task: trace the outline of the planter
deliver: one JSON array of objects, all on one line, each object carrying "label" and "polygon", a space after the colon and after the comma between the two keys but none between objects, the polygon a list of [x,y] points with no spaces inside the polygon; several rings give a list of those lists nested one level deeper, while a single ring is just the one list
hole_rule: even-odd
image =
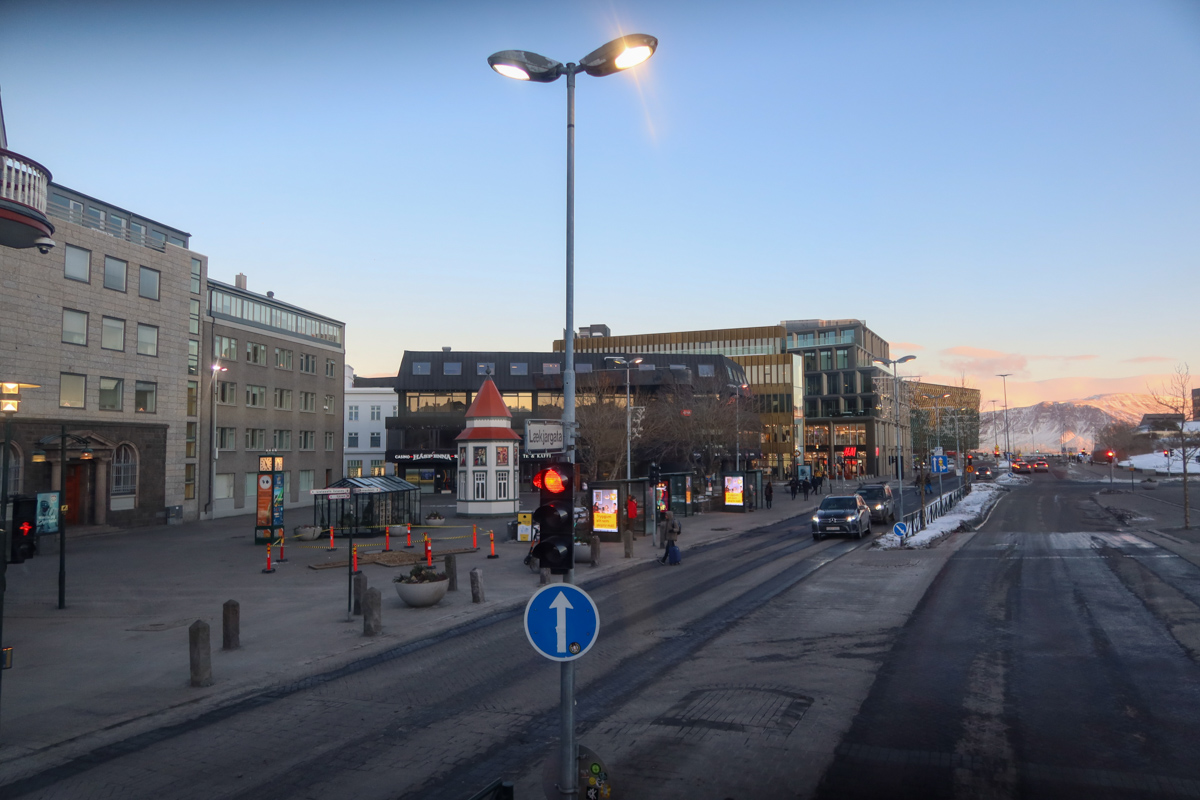
[{"label": "planter", "polygon": [[401,600],[409,607],[427,607],[435,605],[442,600],[446,593],[449,585],[449,579],[425,583],[411,583],[394,582],[397,593]]},{"label": "planter", "polygon": [[424,526],[433,527],[441,526],[445,524],[446,520],[444,519],[430,519],[426,518],[423,523]]},{"label": "planter", "polygon": [[298,526],[294,529],[293,538],[302,541],[311,541],[317,539],[320,535],[321,531],[320,527],[309,525]]},{"label": "planter", "polygon": [[1141,482],[1142,488],[1146,490],[1153,490],[1157,488],[1158,482],[1153,479],[1146,479]]}]

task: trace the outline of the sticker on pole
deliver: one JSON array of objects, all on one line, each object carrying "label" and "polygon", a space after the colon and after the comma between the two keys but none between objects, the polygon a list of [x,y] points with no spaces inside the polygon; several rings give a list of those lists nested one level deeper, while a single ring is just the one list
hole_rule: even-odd
[{"label": "sticker on pole", "polygon": [[906,523],[902,522],[897,522],[893,527],[892,532],[900,538],[904,538],[908,533],[908,527]]},{"label": "sticker on pole", "polygon": [[546,658],[557,661],[570,661],[584,655],[596,641],[599,628],[598,610],[593,600],[586,592],[571,584],[546,585],[532,596],[527,605],[524,616],[524,626],[527,637],[534,649]]}]

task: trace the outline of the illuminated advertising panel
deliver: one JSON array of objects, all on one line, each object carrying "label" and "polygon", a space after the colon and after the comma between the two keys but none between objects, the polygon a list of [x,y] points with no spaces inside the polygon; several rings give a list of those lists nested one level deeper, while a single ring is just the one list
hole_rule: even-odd
[{"label": "illuminated advertising panel", "polygon": [[725,476],[724,483],[725,505],[742,506],[743,500],[744,478],[741,476]]},{"label": "illuminated advertising panel", "polygon": [[257,481],[257,505],[256,526],[271,527],[273,519],[272,509],[273,501],[273,477],[271,472],[260,472]]},{"label": "illuminated advertising panel", "polygon": [[619,489],[596,489],[592,490],[593,500],[593,530],[597,532],[618,532],[618,501]]}]

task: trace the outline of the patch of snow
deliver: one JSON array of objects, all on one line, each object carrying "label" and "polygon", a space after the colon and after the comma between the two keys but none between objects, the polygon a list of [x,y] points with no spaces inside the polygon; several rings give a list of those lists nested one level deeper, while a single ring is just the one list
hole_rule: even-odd
[{"label": "patch of snow", "polygon": [[[872,547],[880,549],[897,549],[901,548],[914,549],[925,548],[952,532],[962,523],[986,513],[1007,490],[992,483],[974,483],[971,492],[948,513],[932,522],[922,531],[906,537],[902,543],[899,537],[889,532],[877,540]],[[1022,476],[1015,476],[1016,480],[1027,484],[1030,480]]]},{"label": "patch of snow", "polygon": [[[1171,456],[1164,456],[1163,451],[1159,450],[1151,453],[1135,455],[1124,461],[1118,462],[1116,466],[1122,471],[1127,471],[1132,468],[1138,470],[1151,470],[1160,475],[1183,475],[1183,461],[1178,449],[1170,450]],[[1189,475],[1200,475],[1200,462],[1194,459],[1187,465]]]},{"label": "patch of snow", "polygon": [[1022,486],[1032,484],[1032,478],[1028,476],[1018,475],[1011,473],[1003,473],[995,478],[993,483],[1002,486]]}]

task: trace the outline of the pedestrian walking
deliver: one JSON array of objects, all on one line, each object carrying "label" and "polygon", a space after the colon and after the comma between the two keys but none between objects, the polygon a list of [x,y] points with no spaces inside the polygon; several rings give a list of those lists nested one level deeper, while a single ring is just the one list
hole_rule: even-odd
[{"label": "pedestrian walking", "polygon": [[773,500],[773,488],[772,483],[768,480],[764,487],[763,493],[765,504],[767,509],[771,509]]},{"label": "pedestrian walking", "polygon": [[663,541],[664,553],[658,560],[663,564],[667,564],[669,552],[672,546],[677,546],[677,541],[681,532],[681,526],[679,522],[675,520],[673,511],[667,511],[659,524],[659,534]]},{"label": "pedestrian walking", "polygon": [[819,472],[814,473],[813,482],[813,493],[818,495],[822,493],[822,486],[824,479],[823,473],[818,471]]},{"label": "pedestrian walking", "polygon": [[800,480],[800,489],[803,494],[803,498],[806,502],[809,498],[809,495],[812,489],[812,485],[808,478]]},{"label": "pedestrian walking", "polygon": [[627,497],[626,511],[628,528],[632,531],[638,508],[636,500],[632,494],[628,494]]},{"label": "pedestrian walking", "polygon": [[747,510],[751,512],[755,511],[755,489],[753,484],[748,484],[747,490],[748,506]]},{"label": "pedestrian walking", "polygon": [[799,488],[799,482],[796,477],[793,476],[789,482],[789,487],[791,495],[791,499],[794,501],[796,499]]}]

